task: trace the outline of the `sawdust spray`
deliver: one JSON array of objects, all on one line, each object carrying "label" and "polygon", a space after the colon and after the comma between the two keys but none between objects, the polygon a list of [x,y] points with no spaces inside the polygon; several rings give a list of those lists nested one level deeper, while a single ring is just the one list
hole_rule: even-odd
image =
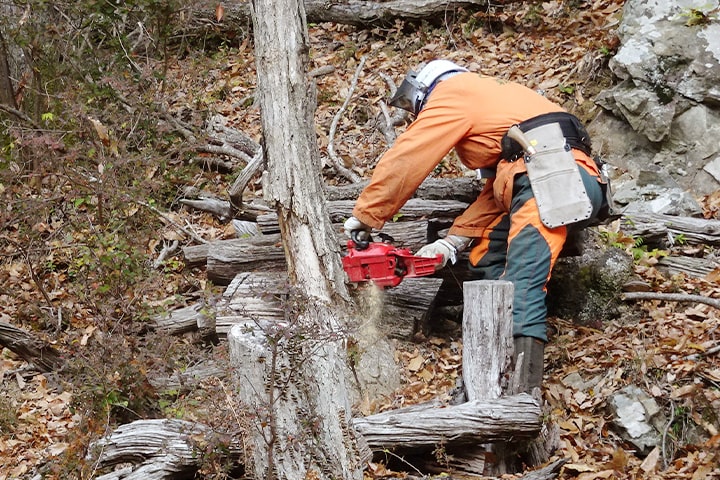
[{"label": "sawdust spray", "polygon": [[383,289],[371,283],[359,285],[354,294],[357,309],[355,318],[357,322],[348,343],[348,356],[357,392],[357,396],[353,399],[353,403],[365,414],[371,413],[373,399],[389,394],[400,386],[400,371],[395,358],[395,347],[379,326],[382,317],[385,298]]}]

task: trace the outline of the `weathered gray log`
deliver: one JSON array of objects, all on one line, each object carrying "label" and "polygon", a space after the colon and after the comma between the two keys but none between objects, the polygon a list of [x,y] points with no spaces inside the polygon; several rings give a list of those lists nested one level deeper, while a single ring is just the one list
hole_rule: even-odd
[{"label": "weathered gray log", "polygon": [[153,317],[156,329],[165,333],[176,335],[197,330],[197,326],[198,317],[203,314],[199,305],[193,305],[162,313]]},{"label": "weathered gray log", "polygon": [[668,256],[660,259],[658,263],[658,270],[665,271],[670,275],[674,275],[679,273],[683,273],[695,277],[703,277],[720,268],[720,262],[712,259],[689,257]]},{"label": "weathered gray log", "polygon": [[646,245],[664,247],[682,241],[691,244],[720,245],[720,220],[646,213],[632,213],[625,216],[622,223],[622,231],[634,237],[641,237]]},{"label": "weathered gray log", "polygon": [[[283,303],[287,294],[287,281],[286,274],[279,272],[244,272],[237,275],[223,293],[223,301],[218,305],[215,319],[217,334],[226,336],[233,325],[252,320],[278,322],[286,320],[287,310]],[[376,328],[391,338],[410,340],[419,331],[425,330],[433,304],[443,279],[429,277],[404,279],[397,287],[385,290],[378,295],[369,295],[376,304],[381,305],[380,310],[374,313]],[[358,294],[359,302],[369,296]],[[365,290],[370,287],[360,287]]]},{"label": "weathered gray log", "polygon": [[218,242],[208,251],[207,264],[207,278],[217,285],[227,285],[235,276],[239,272],[266,271],[284,271],[286,268],[285,253],[281,245],[270,238],[261,236],[252,237],[251,241],[230,243]]},{"label": "weathered gray log", "polygon": [[528,394],[523,393],[513,396],[508,396],[490,400],[475,400],[458,405],[422,404],[354,419],[353,423],[356,429],[367,441],[369,446],[375,450],[419,448],[432,448],[439,444],[446,446],[469,445],[513,439],[528,439],[537,435],[541,426],[540,408],[536,400]]},{"label": "weathered gray log", "polygon": [[[488,2],[484,0],[468,0],[445,2],[434,0],[393,0],[385,2],[368,2],[360,0],[351,0],[340,3],[327,3],[321,0],[307,0],[304,2],[308,22],[317,23],[329,22],[360,26],[383,25],[392,25],[396,19],[401,18],[410,21],[445,19],[449,10],[481,8],[488,6]],[[207,31],[214,34],[219,30],[229,30],[228,25],[235,26],[229,31],[244,31],[248,26],[250,15],[248,5],[244,3],[228,3],[225,9],[225,19],[221,22],[217,22],[213,9],[206,9],[195,11],[191,18],[195,19],[187,28],[186,34],[192,34],[193,30]],[[503,4],[506,0],[499,0],[493,4]]]},{"label": "weathered gray log", "polygon": [[[279,234],[271,235],[261,235],[244,238],[217,241],[209,244],[188,246],[183,249],[186,260],[189,265],[197,265],[205,261],[207,266],[207,277],[217,285],[226,285],[234,278],[237,273],[245,271],[284,271],[286,267],[284,252]],[[388,223],[381,233],[389,235],[395,240],[394,245],[416,251],[423,245],[427,243],[428,222],[424,220]],[[341,232],[343,228],[338,223],[337,228],[337,236],[338,248],[344,249],[347,239]],[[375,241],[380,241],[381,237],[376,235]]]},{"label": "weathered gray log", "polygon": [[430,316],[443,282],[441,278],[423,277],[405,279],[397,286],[383,291],[382,311],[377,322],[377,327],[389,337],[404,340],[411,340],[417,332],[427,333],[429,329]]},{"label": "weathered gray log", "polygon": [[[197,245],[191,245],[183,248],[184,259],[188,265],[198,265],[206,263],[210,251],[216,248],[228,251],[233,249],[236,244],[244,251],[251,245],[275,245],[281,248],[281,238],[279,234],[275,233],[223,240]],[[416,251],[428,242],[428,220],[423,220],[388,222],[380,232],[393,238],[393,244],[398,247],[408,248],[412,251]],[[337,233],[337,240],[340,247],[345,247],[347,239],[343,232],[342,223],[336,223],[333,228]],[[376,235],[376,241],[380,241],[381,237]]]},{"label": "weathered gray log", "polygon": [[[463,202],[470,203],[476,200],[481,188],[480,181],[475,178],[463,177],[450,179],[427,178],[413,194],[413,198],[428,200],[446,200],[450,199]],[[340,186],[326,186],[326,197],[328,201],[345,200],[356,200],[362,191],[368,184],[370,180],[365,180],[357,183]]]},{"label": "weathered gray log", "polygon": [[215,319],[216,331],[219,335],[227,335],[232,327],[237,324],[243,324],[249,321],[268,322],[274,322],[278,323],[286,320],[286,309],[284,305],[288,294],[287,274],[282,272],[243,272],[236,275],[224,292],[222,302],[218,305]]},{"label": "weathered gray log", "polygon": [[108,436],[94,442],[89,450],[88,459],[97,462],[98,468],[103,468],[126,463],[137,464],[95,478],[99,480],[164,480],[185,475],[190,475],[199,468],[199,460],[208,445],[215,446],[231,462],[239,462],[243,449],[239,440],[224,434],[212,431],[209,427],[193,422],[175,419],[154,419],[150,420],[140,420],[120,426]]},{"label": "weathered gray log", "polygon": [[28,362],[33,364],[37,369],[43,372],[50,372],[58,369],[64,365],[64,360],[61,356],[60,352],[37,336],[6,322],[0,321],[0,346],[7,348]]},{"label": "weathered gray log", "polygon": [[[246,205],[241,201],[242,190],[262,165],[262,156],[258,155],[245,167],[228,192],[231,201],[223,200],[208,192],[204,192],[192,187],[185,188],[184,197],[180,202],[186,206],[213,214],[223,221],[231,218],[234,213],[239,217],[256,219],[258,215],[266,215],[272,213],[269,208],[261,209],[259,204]],[[414,194],[412,198],[426,200],[452,200],[469,204],[475,200],[481,188],[480,181],[475,178],[462,177],[453,179],[443,179],[429,178],[424,181]],[[327,186],[325,192],[327,201],[355,201],[363,189],[370,181],[366,180],[358,183],[341,186]],[[262,221],[268,223],[266,231],[273,232],[275,222],[272,217],[263,217]]]},{"label": "weathered gray log", "polygon": [[[463,212],[467,207],[469,203],[453,200],[427,200],[414,198],[407,201],[396,216],[403,221],[426,219],[431,218],[452,220]],[[355,200],[337,200],[328,202],[328,210],[333,222],[338,223],[342,223],[352,215],[352,211],[355,205]],[[257,221],[261,231],[266,234],[279,232],[279,228],[277,225],[277,215],[272,213],[258,216]]]}]

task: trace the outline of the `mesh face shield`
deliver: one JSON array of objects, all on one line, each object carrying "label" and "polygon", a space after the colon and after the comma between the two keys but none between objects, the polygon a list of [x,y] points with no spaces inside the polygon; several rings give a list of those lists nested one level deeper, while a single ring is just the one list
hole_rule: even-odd
[{"label": "mesh face shield", "polygon": [[425,88],[417,82],[417,72],[410,70],[403,81],[389,101],[389,105],[402,109],[414,114],[417,114],[423,97],[425,92]]}]

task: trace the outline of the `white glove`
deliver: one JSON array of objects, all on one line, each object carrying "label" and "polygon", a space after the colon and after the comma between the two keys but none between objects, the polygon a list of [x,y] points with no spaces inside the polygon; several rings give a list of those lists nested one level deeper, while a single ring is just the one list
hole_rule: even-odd
[{"label": "white glove", "polygon": [[433,258],[440,254],[444,257],[437,269],[444,267],[449,260],[453,265],[457,260],[457,254],[463,251],[471,241],[472,238],[454,235],[449,235],[443,239],[440,239],[423,247],[415,254],[416,256]]},{"label": "white glove", "polygon": [[345,221],[344,226],[344,232],[348,238],[352,238],[352,231],[362,231],[367,232],[368,239],[371,231],[371,227],[365,224],[353,216]]}]

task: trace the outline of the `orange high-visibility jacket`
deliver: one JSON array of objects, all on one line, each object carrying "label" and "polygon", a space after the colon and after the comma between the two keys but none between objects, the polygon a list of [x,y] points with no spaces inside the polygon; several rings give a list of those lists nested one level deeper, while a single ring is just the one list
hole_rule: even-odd
[{"label": "orange high-visibility jacket", "polygon": [[[449,233],[471,237],[480,236],[485,226],[504,210],[512,193],[512,181],[515,174],[525,170],[524,162],[500,162],[501,138],[512,125],[545,113],[563,111],[561,107],[532,90],[517,83],[467,72],[453,76],[437,84],[431,92],[426,104],[415,120],[383,156],[375,168],[371,181],[358,198],[352,214],[360,221],[376,229],[381,229],[385,222],[398,212],[425,179],[453,147],[464,165],[470,169],[497,169],[496,178],[487,180],[495,183],[495,196],[481,195],[461,216],[457,217]],[[586,155],[574,148],[575,159],[593,175],[598,175],[596,164]],[[494,188],[491,183],[484,188]]]}]

